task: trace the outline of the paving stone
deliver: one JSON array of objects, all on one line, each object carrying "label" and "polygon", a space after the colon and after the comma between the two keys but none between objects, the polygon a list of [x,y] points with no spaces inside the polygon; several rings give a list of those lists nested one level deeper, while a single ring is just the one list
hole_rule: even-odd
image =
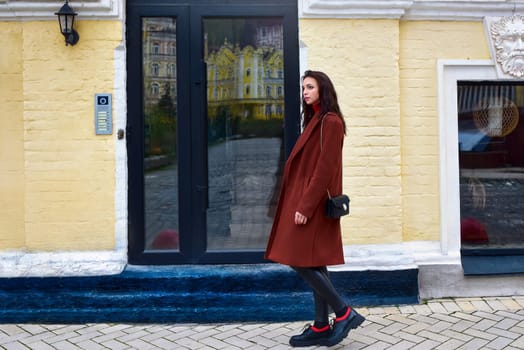
[{"label": "paving stone", "polygon": [[514,319],[509,318],[505,318],[499,322],[498,321],[495,325],[495,327],[508,330],[513,327],[517,324],[519,323],[519,321]]},{"label": "paving stone", "polygon": [[[474,312],[473,315],[486,319],[496,321],[501,321],[504,317],[500,315],[497,315],[497,313],[491,312],[481,311],[477,311],[479,312]],[[504,311],[500,311],[500,310],[497,312],[506,312]]]},{"label": "paving stone", "polygon": [[[128,345],[121,343],[113,339],[110,340],[102,343],[99,343],[109,349],[114,350],[122,350],[127,349],[130,347]],[[152,344],[155,345],[156,347],[156,344]]]},{"label": "paving stone", "polygon": [[518,311],[514,313],[506,311],[500,311],[496,314],[501,317],[515,319],[520,321],[524,321],[524,312],[520,313],[522,312]]},{"label": "paving stone", "polygon": [[491,327],[496,324],[496,322],[491,320],[481,320],[481,321],[476,323],[471,327],[480,330],[485,330]]},{"label": "paving stone", "polygon": [[[75,344],[82,349],[94,350],[105,349],[103,350],[107,349],[106,347],[100,344],[96,343],[89,339]],[[127,344],[125,349],[129,349],[130,348]],[[55,349],[54,347],[50,347],[50,349]]]},{"label": "paving stone", "polygon": [[471,350],[484,349],[485,345],[489,342],[488,341],[481,339],[472,339],[471,341],[465,344],[464,343],[463,349],[466,350]]},{"label": "paving stone", "polygon": [[456,312],[458,313],[454,313],[454,316],[458,318],[459,318],[473,322],[478,322],[482,320],[482,318],[468,313],[460,312]]},{"label": "paving stone", "polygon": [[506,306],[499,300],[495,299],[493,300],[489,300],[489,299],[485,302],[494,310],[506,310]]},{"label": "paving stone", "polygon": [[404,305],[399,307],[399,310],[401,314],[411,314],[416,313],[416,311],[414,307],[410,305]]},{"label": "paving stone", "polygon": [[501,300],[501,301],[505,306],[507,311],[508,310],[517,310],[522,308],[522,306],[516,302],[513,298],[506,298]]},{"label": "paving stone", "polygon": [[412,348],[417,344],[408,341],[406,340],[402,340],[402,341],[394,345],[389,347],[388,350],[407,350]]},{"label": "paving stone", "polygon": [[[31,343],[31,345],[26,349],[37,350],[56,350],[56,348],[49,345],[42,341],[38,341],[38,342]],[[97,347],[93,347],[89,349],[95,350],[96,348]]]},{"label": "paving stone", "polygon": [[428,315],[432,313],[431,309],[426,305],[414,305],[415,312],[418,314],[423,315]]},{"label": "paving stone", "polygon": [[494,327],[491,328],[486,330],[487,333],[493,334],[500,337],[506,337],[512,339],[516,339],[522,334],[519,334],[501,329]]},{"label": "paving stone", "polygon": [[519,349],[524,349],[524,335],[520,337],[512,342],[511,345],[512,346]]},{"label": "paving stone", "polygon": [[471,304],[475,306],[477,310],[491,312],[494,310],[483,300],[473,300],[472,299]]},{"label": "paving stone", "polygon": [[427,306],[431,309],[432,313],[447,313],[447,311],[445,307],[439,302],[428,302]]},{"label": "paving stone", "polygon": [[446,311],[445,313],[450,313],[454,312],[461,311],[461,309],[458,304],[453,301],[446,301],[442,302],[442,304],[443,308],[444,307]]},{"label": "paving stone", "polygon": [[384,307],[384,313],[387,314],[399,314],[400,312],[399,308],[397,307]]},{"label": "paving stone", "polygon": [[471,327],[476,323],[471,321],[461,319],[461,320],[454,324],[450,329],[458,332],[461,332]]},{"label": "paving stone", "polygon": [[429,327],[430,327],[430,325],[423,323],[416,323],[414,324],[409,326],[405,328],[404,327],[404,332],[410,333],[412,334],[416,334],[421,331]]},{"label": "paving stone", "polygon": [[467,342],[471,340],[473,337],[469,335],[463,333],[457,332],[453,330],[448,329],[448,330],[443,331],[442,334],[443,335],[449,338],[456,339],[463,342]]},{"label": "paving stone", "polygon": [[497,338],[487,344],[486,345],[487,348],[494,349],[505,349],[512,341],[512,340],[507,338],[501,337],[497,337]]},{"label": "paving stone", "polygon": [[400,323],[394,323],[382,328],[381,332],[390,335],[396,335],[396,333],[406,327],[406,324]]},{"label": "paving stone", "polygon": [[485,339],[490,341],[496,338],[496,335],[491,334],[486,332],[477,330],[472,328],[465,330],[464,333],[470,335],[474,338],[480,338]]},{"label": "paving stone", "polygon": [[3,346],[4,349],[9,350],[26,350],[31,349],[16,341],[14,342],[8,343]]},{"label": "paving stone", "polygon": [[[428,300],[426,305],[387,306],[375,308],[358,308],[367,314],[367,320],[357,329],[351,331],[348,338],[329,350],[368,350],[377,349],[408,350],[502,349],[507,350],[524,349],[524,296],[504,297],[445,299]],[[75,349],[97,350],[102,349],[122,350],[133,349],[146,350],[150,349],[203,350],[290,350],[289,337],[302,331],[305,321],[280,323],[182,324],[148,324],[140,325],[118,324],[52,325],[44,324],[0,324],[0,349],[62,350]],[[309,350],[322,350],[326,347],[310,347]]]},{"label": "paving stone", "polygon": [[461,348],[462,345],[463,347],[464,342],[457,339],[450,339],[445,342],[437,346],[435,349],[442,350],[455,350]]},{"label": "paving stone", "polygon": [[378,341],[365,348],[367,350],[382,350],[389,349],[391,348],[391,344],[380,341]]},{"label": "paving stone", "polygon": [[460,307],[462,311],[467,312],[471,312],[476,310],[476,308],[470,301],[464,300],[457,300],[456,302],[459,307]]},{"label": "paving stone", "polygon": [[405,332],[399,332],[395,335],[398,337],[404,340],[417,344],[422,342],[426,339],[417,335],[412,334]]},{"label": "paving stone", "polygon": [[520,305],[521,309],[523,309],[524,307],[524,296],[517,296],[513,297],[513,300]]},{"label": "paving stone", "polygon": [[449,339],[448,338],[444,336],[437,333],[426,330],[425,330],[418,333],[416,334],[418,335],[425,338],[433,340],[439,343],[443,343],[447,341]]},{"label": "paving stone", "polygon": [[439,343],[433,340],[425,340],[425,341],[421,343],[416,345],[416,346],[410,349],[414,350],[424,350],[435,349],[439,344]]}]

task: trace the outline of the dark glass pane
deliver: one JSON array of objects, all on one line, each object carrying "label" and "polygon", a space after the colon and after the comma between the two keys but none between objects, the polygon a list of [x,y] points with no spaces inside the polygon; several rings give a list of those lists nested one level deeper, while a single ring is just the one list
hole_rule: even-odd
[{"label": "dark glass pane", "polygon": [[210,18],[203,20],[204,32],[204,54],[207,68],[209,206],[207,213],[207,224],[208,250],[245,250],[265,248],[279,191],[279,182],[283,159],[284,82],[283,73],[283,25],[281,18]]},{"label": "dark glass pane", "polygon": [[458,112],[461,218],[461,230],[462,248],[488,249],[511,248],[524,248],[524,123],[519,119],[524,110],[524,84],[477,82],[461,82],[458,87]]},{"label": "dark glass pane", "polygon": [[176,22],[174,18],[166,17],[142,18],[143,84],[143,91],[144,153],[145,228],[145,250],[178,250],[178,233],[179,229],[178,212],[178,175],[177,152],[177,103],[176,80]]}]

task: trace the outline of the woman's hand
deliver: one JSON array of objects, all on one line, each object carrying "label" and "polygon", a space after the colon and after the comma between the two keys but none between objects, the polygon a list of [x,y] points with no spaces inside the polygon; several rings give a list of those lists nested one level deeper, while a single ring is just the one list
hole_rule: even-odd
[{"label": "woman's hand", "polygon": [[308,218],[299,212],[297,211],[295,214],[295,224],[299,225],[306,224],[308,219]]}]

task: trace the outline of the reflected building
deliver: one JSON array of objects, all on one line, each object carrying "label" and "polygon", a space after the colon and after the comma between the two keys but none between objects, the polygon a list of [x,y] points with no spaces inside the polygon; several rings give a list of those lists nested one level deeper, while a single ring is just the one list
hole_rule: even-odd
[{"label": "reflected building", "polygon": [[232,43],[226,38],[218,50],[208,52],[207,34],[204,40],[205,54],[207,66],[207,88],[208,112],[211,119],[219,113],[219,106],[227,108],[229,116],[245,119],[271,119],[275,118],[282,119],[284,115],[284,68],[282,47],[283,43],[283,30],[281,25],[258,27],[252,45],[246,45],[242,47],[237,43]]},{"label": "reflected building", "polygon": [[163,95],[176,96],[176,53],[176,23],[174,19],[162,17],[151,17],[143,21],[143,58],[144,94],[144,103],[146,107],[157,104]]}]

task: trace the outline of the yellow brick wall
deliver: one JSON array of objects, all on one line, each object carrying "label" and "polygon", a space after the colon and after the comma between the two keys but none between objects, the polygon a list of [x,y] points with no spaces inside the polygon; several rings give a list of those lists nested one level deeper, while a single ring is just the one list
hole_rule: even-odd
[{"label": "yellow brick wall", "polygon": [[[0,190],[0,249],[59,250],[110,249],[114,248],[114,191],[115,187],[114,136],[98,136],[94,134],[94,93],[113,93],[114,49],[122,40],[122,24],[118,21],[77,21],[81,40],[75,47],[66,47],[55,21],[0,22],[0,46],[10,50],[0,50]],[[348,128],[344,152],[344,189],[352,198],[352,215],[343,219],[344,244],[389,243],[416,240],[439,240],[439,165],[436,64],[438,59],[488,59],[489,55],[482,23],[345,19],[300,19],[300,38],[308,48],[308,68],[325,71],[335,83]]]},{"label": "yellow brick wall", "polygon": [[410,21],[400,23],[400,83],[402,139],[402,184],[403,206],[403,241],[422,240],[440,240],[439,175],[439,128],[437,104],[437,59],[491,59],[483,27],[482,22]]},{"label": "yellow brick wall", "polygon": [[412,21],[345,19],[301,19],[300,24],[300,38],[308,48],[307,68],[325,71],[333,80],[339,95],[339,100],[349,128],[344,151],[344,189],[352,198],[352,215],[342,220],[344,244],[363,244],[386,243],[419,240],[439,240],[440,225],[439,180],[439,141],[437,107],[437,59],[490,59],[482,22]]},{"label": "yellow brick wall", "polygon": [[402,240],[402,226],[400,130],[399,79],[398,57],[399,53],[399,20],[303,19],[300,22],[300,38],[308,48],[308,69],[323,71],[329,75],[336,87],[341,108],[346,118],[348,130],[343,157],[344,169],[344,188],[351,198],[351,215],[342,221],[344,244],[362,244],[398,242]]},{"label": "yellow brick wall", "polygon": [[23,78],[22,65],[22,23],[0,22],[0,209],[0,248],[21,248],[25,242],[24,231],[24,147],[23,109],[22,82]]},{"label": "yellow brick wall", "polygon": [[80,35],[80,42],[75,46],[66,46],[55,21],[41,21],[0,24],[5,28],[19,28],[18,36],[9,47],[19,48],[15,63],[20,67],[18,71],[21,105],[10,107],[16,116],[18,136],[13,136],[10,146],[17,145],[23,149],[19,157],[25,161],[23,171],[16,169],[22,180],[13,181],[14,184],[25,182],[19,189],[11,189],[10,197],[16,197],[20,203],[16,212],[20,217],[23,212],[23,223],[16,223],[16,232],[9,230],[14,239],[0,241],[0,248],[19,248],[21,243],[29,250],[97,250],[114,248],[115,224],[114,196],[115,190],[114,135],[106,136],[94,135],[94,93],[112,93],[114,85],[114,50],[122,41],[122,24],[118,21],[91,21],[81,20],[76,28]]}]

